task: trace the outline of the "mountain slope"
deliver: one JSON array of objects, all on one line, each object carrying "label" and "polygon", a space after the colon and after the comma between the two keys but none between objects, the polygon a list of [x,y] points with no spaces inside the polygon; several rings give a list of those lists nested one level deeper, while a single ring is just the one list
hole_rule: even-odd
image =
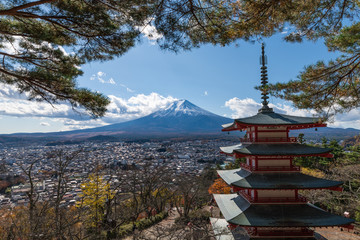
[{"label": "mountain slope", "polygon": [[[100,135],[105,136],[113,136],[131,138],[158,136],[159,137],[193,135],[215,135],[222,134],[221,129],[221,124],[229,123],[234,120],[214,114],[199,107],[186,100],[179,100],[174,102],[165,108],[141,118],[125,122],[94,128],[62,132],[44,133],[28,133],[12,134],[12,136],[19,138],[41,138],[45,140],[58,139],[73,139],[80,138],[84,139]],[[1,142],[1,135],[0,137],[0,144]]]},{"label": "mountain slope", "polygon": [[[214,114],[199,107],[186,100],[180,100],[174,102],[165,108],[157,111],[149,115],[130,121],[89,129],[77,130],[64,132],[42,133],[26,133],[6,135],[0,135],[0,143],[23,141],[25,139],[29,140],[37,138],[45,141],[63,139],[86,139],[101,135],[103,139],[106,136],[114,136],[120,138],[162,137],[191,136],[195,135],[198,136],[205,135],[203,136],[226,134],[221,131],[221,125],[232,122],[234,120]],[[359,134],[360,130],[356,129],[331,128],[328,127],[324,128],[318,128],[318,132],[313,129],[303,129],[290,132],[290,136],[298,136],[299,133],[304,133],[306,139],[320,140],[324,136],[329,139],[333,139],[342,140]],[[243,135],[239,133],[231,133],[231,135]]]},{"label": "mountain slope", "polygon": [[128,133],[139,135],[147,134],[164,135],[179,133],[180,134],[221,134],[221,125],[233,121],[230,119],[214,114],[199,107],[186,100],[180,100],[174,102],[166,108],[155,112],[147,116],[127,122],[109,125],[92,129],[80,130],[84,132],[103,131],[123,131],[124,133],[130,134]]},{"label": "mountain slope", "polygon": [[321,140],[321,138],[325,137],[328,139],[343,140],[354,136],[360,134],[360,130],[359,129],[349,128],[344,129],[342,128],[322,127],[318,128],[316,132],[314,128],[308,129],[304,129],[291,131],[290,134],[292,136],[298,136],[299,133],[303,133],[305,138],[305,139],[314,140]]}]

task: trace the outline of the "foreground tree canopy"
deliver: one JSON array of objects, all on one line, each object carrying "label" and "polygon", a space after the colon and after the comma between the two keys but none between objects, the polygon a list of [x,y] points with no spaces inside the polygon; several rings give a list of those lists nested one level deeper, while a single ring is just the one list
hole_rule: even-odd
[{"label": "foreground tree canopy", "polygon": [[355,1],[339,0],[279,1],[211,0],[196,1],[192,0],[137,0],[131,1],[109,0],[0,0],[0,54],[2,58],[0,66],[0,82],[17,86],[20,92],[27,92],[30,99],[43,100],[53,103],[61,101],[68,101],[75,107],[82,106],[94,117],[104,116],[109,100],[101,94],[77,87],[75,79],[83,73],[78,66],[87,62],[97,60],[104,61],[123,54],[140,40],[139,35],[146,25],[154,25],[162,38],[157,40],[162,48],[175,51],[197,47],[205,43],[225,45],[240,39],[247,40],[257,40],[280,32],[287,28],[289,33],[285,38],[286,41],[316,40],[322,37],[330,51],[341,51],[344,55],[328,63],[320,62],[309,66],[300,74],[298,79],[286,83],[270,85],[269,90],[275,95],[291,101],[299,108],[313,108],[319,111],[327,110],[334,105],[336,111],[348,110],[360,106],[359,89],[359,66],[360,62],[359,43],[359,3]]}]

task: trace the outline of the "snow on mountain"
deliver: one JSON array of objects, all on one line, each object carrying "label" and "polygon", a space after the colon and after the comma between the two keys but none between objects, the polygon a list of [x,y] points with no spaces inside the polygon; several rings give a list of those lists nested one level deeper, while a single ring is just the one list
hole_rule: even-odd
[{"label": "snow on mountain", "polygon": [[186,100],[179,100],[170,104],[166,107],[146,116],[133,120],[90,129],[77,130],[64,132],[29,134],[22,134],[29,136],[47,137],[52,136],[58,136],[72,138],[83,138],[101,135],[123,137],[130,137],[132,138],[145,136],[150,137],[155,137],[170,136],[174,137],[178,136],[205,135],[214,135],[225,134],[221,132],[222,127],[220,126],[223,124],[232,122],[232,120],[212,113],[197,106]]},{"label": "snow on mountain", "polygon": [[182,116],[181,115],[197,116],[200,115],[216,116],[218,116],[197,106],[186,100],[177,100],[170,104],[165,109],[161,110],[160,110],[149,115],[150,116],[154,118],[159,117]]},{"label": "snow on mountain", "polygon": [[[84,139],[99,136],[106,137],[113,136],[117,138],[131,139],[147,137],[149,138],[164,137],[195,136],[210,136],[222,134],[221,129],[221,124],[229,123],[234,120],[214,114],[199,107],[186,100],[178,100],[159,110],[149,115],[133,120],[90,129],[77,130],[65,132],[16,134],[8,135],[0,135],[0,144],[4,136],[6,139],[2,141],[9,141],[9,138],[15,137],[22,140],[27,139],[34,140],[35,138],[42,139]],[[347,137],[357,135],[360,131],[356,129],[324,128],[319,128],[319,131],[305,129],[291,132],[292,136],[296,136],[300,133],[305,133],[305,138],[312,139],[317,139],[323,136],[330,138],[338,138],[343,139]]]}]

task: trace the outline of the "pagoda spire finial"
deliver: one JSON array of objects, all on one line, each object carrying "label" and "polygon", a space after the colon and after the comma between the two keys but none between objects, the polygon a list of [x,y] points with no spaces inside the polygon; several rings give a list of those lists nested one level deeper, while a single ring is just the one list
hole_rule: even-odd
[{"label": "pagoda spire finial", "polygon": [[262,104],[263,105],[261,109],[259,109],[259,112],[265,113],[266,112],[270,113],[273,112],[273,109],[268,107],[268,94],[267,85],[268,81],[267,68],[266,63],[267,65],[267,58],[265,54],[265,45],[266,44],[262,43],[262,54],[260,59],[261,69],[261,84],[262,96],[261,98],[263,99]]}]

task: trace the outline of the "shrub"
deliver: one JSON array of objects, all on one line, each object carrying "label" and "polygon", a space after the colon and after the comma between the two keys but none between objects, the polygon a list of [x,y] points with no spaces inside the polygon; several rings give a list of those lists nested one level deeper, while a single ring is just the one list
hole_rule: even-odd
[{"label": "shrub", "polygon": [[[167,212],[163,212],[161,213],[154,215],[156,216],[152,216],[149,218],[145,218],[135,222],[136,229],[141,230],[143,230],[161,221],[168,216]],[[120,237],[123,237],[132,233],[133,231],[133,225],[132,223],[128,223],[128,224],[121,225],[119,228],[119,232],[118,232]]]}]

